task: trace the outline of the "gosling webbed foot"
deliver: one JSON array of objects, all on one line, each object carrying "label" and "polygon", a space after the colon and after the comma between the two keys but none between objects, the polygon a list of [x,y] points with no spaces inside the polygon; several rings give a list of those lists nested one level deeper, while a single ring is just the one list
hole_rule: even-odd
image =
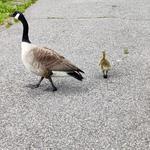
[{"label": "gosling webbed foot", "polygon": [[103,71],[103,76],[106,80],[108,76],[108,74],[107,76],[108,72],[109,71]]},{"label": "gosling webbed foot", "polygon": [[103,75],[103,76],[106,80],[108,76],[107,75]]}]

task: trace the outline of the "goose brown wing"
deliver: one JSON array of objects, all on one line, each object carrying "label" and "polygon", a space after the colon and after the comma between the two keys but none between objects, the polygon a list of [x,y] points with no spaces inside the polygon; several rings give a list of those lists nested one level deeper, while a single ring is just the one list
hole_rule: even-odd
[{"label": "goose brown wing", "polygon": [[72,71],[79,71],[80,73],[80,69],[78,68],[69,61],[62,56],[58,54],[58,53],[53,50],[49,49],[45,47],[43,48],[34,48],[33,51],[34,58],[37,63],[43,67],[49,70],[56,71],[67,71],[65,72]]}]

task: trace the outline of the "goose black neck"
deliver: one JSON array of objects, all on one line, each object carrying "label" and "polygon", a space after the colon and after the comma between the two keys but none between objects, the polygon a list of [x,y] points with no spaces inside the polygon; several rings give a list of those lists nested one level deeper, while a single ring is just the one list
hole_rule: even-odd
[{"label": "goose black neck", "polygon": [[28,33],[29,31],[29,27],[27,21],[23,15],[22,15],[20,19],[21,23],[22,21],[23,27],[23,31],[22,42],[26,42],[31,43],[29,39]]}]

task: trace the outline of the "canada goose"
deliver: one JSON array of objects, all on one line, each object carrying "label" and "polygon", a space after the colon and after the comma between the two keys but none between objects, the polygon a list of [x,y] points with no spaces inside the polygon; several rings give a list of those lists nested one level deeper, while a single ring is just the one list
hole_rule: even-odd
[{"label": "canada goose", "polygon": [[52,85],[53,91],[56,91],[57,89],[54,84],[51,77],[53,73],[53,71],[58,71],[65,72],[69,75],[77,79],[78,80],[82,81],[83,78],[81,74],[79,72],[84,73],[84,72],[74,65],[64,57],[60,55],[56,52],[55,51],[45,47],[39,47],[31,43],[29,39],[28,33],[29,29],[28,24],[24,16],[21,12],[17,11],[16,11],[10,16],[13,17],[16,19],[21,21],[23,25],[23,31],[22,42],[21,46],[22,52],[21,51],[22,59],[23,63],[27,70],[41,77],[40,81],[35,85],[31,85],[28,87],[34,88],[38,88],[44,78],[48,79]]},{"label": "canada goose", "polygon": [[103,73],[103,77],[106,78],[107,78],[108,71],[109,71],[111,67],[110,62],[106,59],[106,55],[105,51],[101,52],[103,53],[102,59],[100,61],[99,65],[101,68]]}]

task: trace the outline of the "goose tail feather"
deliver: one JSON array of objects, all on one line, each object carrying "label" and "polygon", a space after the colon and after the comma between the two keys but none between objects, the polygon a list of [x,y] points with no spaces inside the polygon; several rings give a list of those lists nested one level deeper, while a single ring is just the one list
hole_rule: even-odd
[{"label": "goose tail feather", "polygon": [[84,80],[83,79],[83,77],[79,72],[73,71],[75,72],[68,72],[67,74],[71,76],[80,81]]}]

